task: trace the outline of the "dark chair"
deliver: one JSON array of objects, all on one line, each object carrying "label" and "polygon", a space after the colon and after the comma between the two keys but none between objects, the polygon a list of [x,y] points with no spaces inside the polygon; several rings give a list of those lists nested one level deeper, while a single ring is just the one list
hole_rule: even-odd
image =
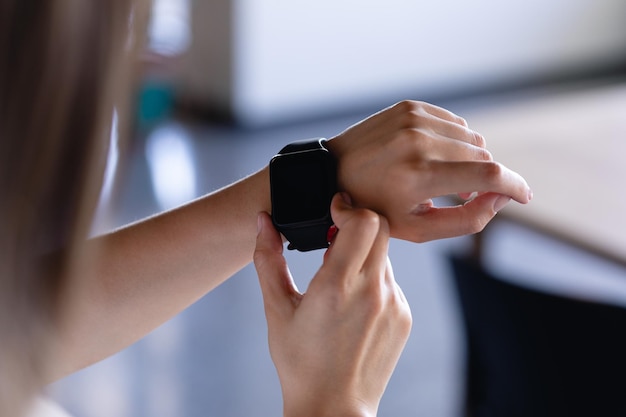
[{"label": "dark chair", "polygon": [[477,262],[470,258],[452,257],[451,262],[466,332],[467,352],[466,370],[467,374],[465,415],[471,417],[527,417],[626,416],[626,309],[618,307],[570,299],[538,292],[507,283],[490,274]]}]

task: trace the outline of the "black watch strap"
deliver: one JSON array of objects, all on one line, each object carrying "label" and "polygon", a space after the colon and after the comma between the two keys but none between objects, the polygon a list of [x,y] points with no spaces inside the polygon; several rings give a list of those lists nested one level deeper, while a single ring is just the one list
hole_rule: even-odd
[{"label": "black watch strap", "polygon": [[[285,237],[289,241],[288,248],[290,250],[308,251],[325,248],[329,247],[329,239],[328,235],[329,229],[333,224],[332,220],[329,218],[327,222],[314,224],[306,226],[291,227],[285,226],[281,227],[276,225],[278,229]],[[314,139],[291,143],[282,148],[279,152],[279,155],[301,152],[319,149],[327,150],[324,144],[327,140],[323,137]]]},{"label": "black watch strap", "polygon": [[319,149],[326,149],[324,144],[327,140],[324,138],[318,138],[316,139],[306,140],[298,142],[294,142],[287,145],[280,150],[278,154],[283,154]]},{"label": "black watch strap", "polygon": [[333,223],[329,222],[330,223],[292,229],[282,228],[281,232],[289,242],[287,247],[289,250],[308,251],[319,249],[328,248],[329,246],[329,230]]}]

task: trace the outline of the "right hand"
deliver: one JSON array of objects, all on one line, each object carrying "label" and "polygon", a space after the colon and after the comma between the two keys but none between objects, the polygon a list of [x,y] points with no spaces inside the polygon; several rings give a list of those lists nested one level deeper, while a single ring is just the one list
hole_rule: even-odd
[{"label": "right hand", "polygon": [[268,327],[270,352],[278,373],[283,392],[285,416],[373,416],[410,333],[411,317],[409,306],[400,288],[395,281],[388,257],[389,226],[384,218],[367,209],[355,209],[338,194],[332,200],[331,213],[339,231],[324,258],[324,263],[310,283],[306,294],[300,293],[295,286],[284,257],[282,240],[266,213],[259,214],[259,231],[254,259],[262,290]]}]

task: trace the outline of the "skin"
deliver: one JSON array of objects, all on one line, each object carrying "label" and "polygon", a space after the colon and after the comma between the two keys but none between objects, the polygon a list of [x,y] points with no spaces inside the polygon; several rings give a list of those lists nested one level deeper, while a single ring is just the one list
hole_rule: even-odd
[{"label": "skin", "polygon": [[283,255],[283,244],[279,234],[273,227],[269,215],[263,212],[259,217],[259,231],[254,259],[262,290],[268,327],[270,352],[277,370],[283,390],[284,416],[375,416],[383,393],[408,338],[411,326],[411,316],[408,304],[400,288],[396,283],[388,256],[389,228],[385,219],[374,212],[366,209],[355,209],[338,194],[332,202],[331,214],[340,231],[325,255],[323,264],[310,283],[305,295],[300,293],[294,284]]},{"label": "skin", "polygon": [[[266,167],[249,177],[176,209],[128,226],[88,242],[71,279],[58,329],[57,351],[50,370],[50,380],[54,380],[109,356],[133,343],[187,307],[252,261],[257,244],[275,251],[269,262],[280,264],[277,237],[264,226],[261,242],[257,241],[258,215],[271,211],[268,171]],[[339,162],[339,187],[349,194],[356,210],[333,208],[339,228],[364,222],[367,240],[360,242],[361,235],[342,230],[317,277],[328,285],[332,276],[348,283],[359,279],[362,268],[353,267],[359,264],[379,270],[380,275],[365,280],[369,283],[383,279],[387,302],[394,277],[387,266],[381,271],[388,236],[418,242],[479,232],[509,199],[527,204],[532,194],[523,178],[493,160],[482,137],[468,128],[463,119],[443,109],[424,103],[407,101],[399,103],[374,115],[331,139],[328,146]],[[465,204],[450,208],[434,208],[431,198],[455,193],[467,197],[472,191],[480,195]],[[274,341],[273,356],[290,388],[297,385],[288,365],[289,354]],[[309,329],[301,343],[315,345],[328,341],[321,329],[332,325],[332,317],[320,317],[315,328]],[[366,388],[367,395],[346,395],[350,398],[361,399],[365,411],[372,414],[384,386]],[[389,362],[372,364],[375,373],[366,378],[386,380],[398,353],[393,351]],[[323,391],[319,378],[336,367],[320,357],[318,373],[300,384],[314,383]],[[358,315],[363,306],[355,305],[353,310],[342,312],[351,320],[365,320],[359,325],[368,331],[376,328],[376,323]],[[295,331],[297,321],[284,317],[285,323],[272,317],[272,328],[287,334]],[[312,297],[308,307],[296,310],[323,313],[328,307],[322,297]],[[347,348],[339,344],[328,347],[341,359]],[[262,282],[265,296],[270,273],[264,268]],[[360,253],[344,255],[342,247],[357,247]],[[293,397],[303,400],[304,388],[294,388]],[[404,328],[385,336],[401,340]],[[319,293],[332,294],[331,287],[320,284]],[[276,270],[276,279],[285,280],[285,268]],[[286,413],[293,413],[292,402],[285,400]],[[344,339],[345,344],[365,342],[354,335],[355,340]],[[356,365],[343,371],[366,372]],[[348,391],[353,379],[344,380]],[[401,302],[397,293],[392,304]],[[262,225],[267,226],[267,218],[262,216]],[[352,263],[349,269],[342,260]],[[302,351],[303,358],[312,352]]]},{"label": "skin", "polygon": [[[370,208],[389,219],[392,237],[415,242],[423,242],[479,232],[511,198],[520,203],[529,203],[533,193],[521,176],[495,161],[485,146],[485,139],[478,133],[471,130],[464,119],[442,108],[421,102],[403,101],[376,114],[345,131],[328,143],[333,154],[344,156],[339,158],[339,189],[347,190],[358,206]],[[441,208],[434,207],[431,198],[455,194],[467,199],[473,191],[480,195],[463,205]]]}]

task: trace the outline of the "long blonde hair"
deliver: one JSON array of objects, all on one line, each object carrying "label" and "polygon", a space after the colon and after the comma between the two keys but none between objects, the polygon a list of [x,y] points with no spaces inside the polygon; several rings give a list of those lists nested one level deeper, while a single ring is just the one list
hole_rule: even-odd
[{"label": "long blonde hair", "polygon": [[135,4],[132,0],[0,0],[0,416],[16,416],[22,414],[28,400],[40,387],[45,378],[48,349],[72,262],[78,255],[79,243],[86,236],[101,183],[113,108],[123,106],[132,82],[130,30]]}]

